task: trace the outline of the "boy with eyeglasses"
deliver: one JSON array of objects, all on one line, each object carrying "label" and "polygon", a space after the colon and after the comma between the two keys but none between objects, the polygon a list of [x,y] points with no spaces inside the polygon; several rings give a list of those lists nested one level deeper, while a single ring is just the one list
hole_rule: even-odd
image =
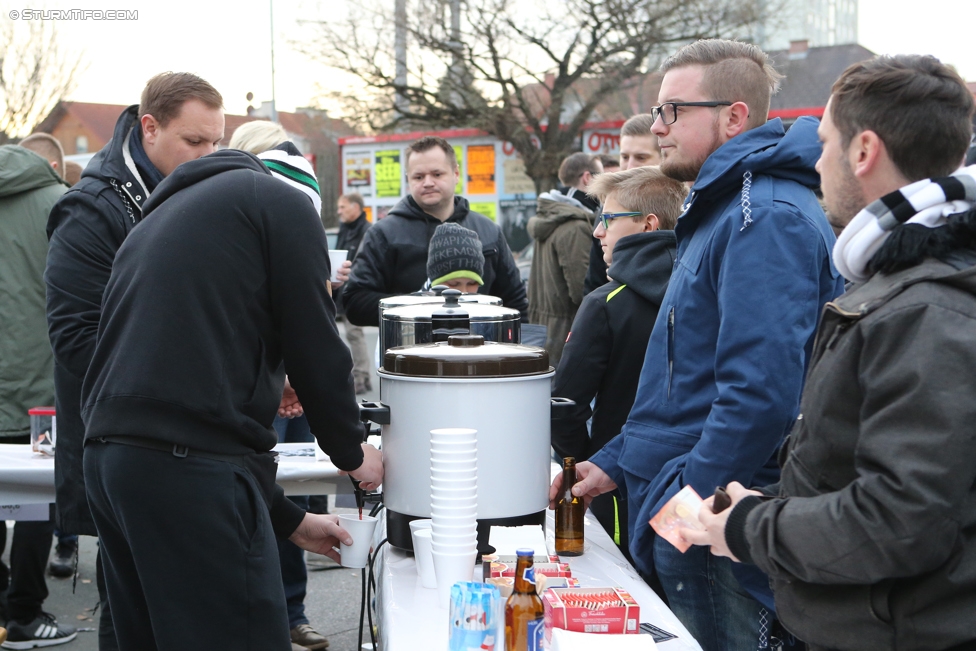
[{"label": "boy with eyeglasses", "polygon": [[[634,400],[648,339],[669,281],[676,253],[673,229],[685,194],[684,186],[652,166],[599,175],[589,186],[589,195],[603,204],[603,212],[598,216],[593,234],[601,244],[611,280],[585,297],[575,318],[554,381],[553,394],[574,400],[576,405],[568,415],[552,421],[552,444],[559,456],[574,456],[579,463],[587,459],[621,431]],[[628,559],[626,502],[616,490],[593,499],[589,508]],[[589,433],[586,421],[593,415]]]}]

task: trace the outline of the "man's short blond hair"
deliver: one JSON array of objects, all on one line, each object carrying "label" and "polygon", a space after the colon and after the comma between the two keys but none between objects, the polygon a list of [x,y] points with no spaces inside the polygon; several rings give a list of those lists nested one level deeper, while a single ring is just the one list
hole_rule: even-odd
[{"label": "man's short blond hair", "polygon": [[702,66],[704,71],[700,88],[707,100],[737,102],[743,102],[749,107],[748,128],[760,127],[767,122],[771,97],[778,89],[782,75],[775,70],[767,54],[755,45],[736,41],[719,39],[705,39],[686,45],[665,60],[660,69],[665,73],[673,69],[696,65]]},{"label": "man's short blond hair", "polygon": [[36,153],[50,162],[57,162],[56,172],[64,178],[64,155],[61,143],[55,137],[46,133],[40,132],[28,136],[21,141],[19,145]]},{"label": "man's short blond hair", "polygon": [[239,126],[234,132],[228,145],[230,149],[240,150],[256,155],[272,149],[288,140],[287,134],[281,125],[267,120],[255,120]]},{"label": "man's short blond hair", "polygon": [[611,197],[627,211],[640,212],[643,217],[636,217],[633,221],[641,221],[645,215],[654,214],[658,218],[660,230],[673,230],[680,214],[683,201],[687,193],[685,186],[680,182],[665,175],[658,166],[646,166],[622,171],[597,175],[588,188],[588,194],[603,203]]}]

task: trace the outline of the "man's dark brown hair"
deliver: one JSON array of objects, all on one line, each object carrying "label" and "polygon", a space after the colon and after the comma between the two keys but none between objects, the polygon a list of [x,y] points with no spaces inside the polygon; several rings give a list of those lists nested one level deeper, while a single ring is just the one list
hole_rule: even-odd
[{"label": "man's dark brown hair", "polygon": [[452,169],[458,170],[458,163],[456,153],[454,149],[445,139],[434,136],[424,136],[410,144],[407,148],[406,153],[406,162],[408,165],[411,153],[422,153],[430,150],[436,147],[444,151],[448,160],[452,165]]},{"label": "man's dark brown hair", "polygon": [[602,172],[599,160],[599,156],[593,156],[580,152],[572,154],[563,160],[558,171],[558,178],[563,185],[572,187],[576,185],[584,173],[588,171],[594,176]]},{"label": "man's dark brown hair", "polygon": [[884,143],[891,161],[909,181],[949,175],[961,165],[971,139],[974,102],[972,94],[956,71],[932,56],[922,55],[881,56],[854,64],[847,68],[833,86],[831,100],[831,117],[842,138],[845,151],[856,134],[866,130],[874,131]]},{"label": "man's dark brown hair", "polygon": [[198,100],[211,109],[223,109],[222,97],[218,91],[206,81],[191,73],[163,72],[150,79],[143,91],[139,107],[139,119],[148,114],[154,117],[164,127],[174,118],[178,116],[185,102],[194,99]]},{"label": "man's dark brown hair", "polygon": [[364,205],[364,200],[361,194],[353,192],[341,195],[339,199],[344,199],[348,202],[358,204],[362,212]]}]

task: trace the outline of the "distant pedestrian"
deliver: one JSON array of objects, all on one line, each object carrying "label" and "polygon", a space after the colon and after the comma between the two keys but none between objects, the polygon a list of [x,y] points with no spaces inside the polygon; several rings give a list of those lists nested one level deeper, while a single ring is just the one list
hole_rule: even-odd
[{"label": "distant pedestrian", "polygon": [[[340,224],[336,247],[339,250],[347,250],[348,269],[355,258],[367,231],[371,225],[365,212],[363,197],[357,193],[349,193],[339,197],[337,204],[337,212]],[[339,322],[343,323],[347,342],[352,353],[354,365],[353,371],[357,394],[362,394],[372,390],[370,369],[371,361],[367,350],[364,331],[362,327],[352,324],[345,315],[345,309],[342,297],[342,282],[333,284]]]}]

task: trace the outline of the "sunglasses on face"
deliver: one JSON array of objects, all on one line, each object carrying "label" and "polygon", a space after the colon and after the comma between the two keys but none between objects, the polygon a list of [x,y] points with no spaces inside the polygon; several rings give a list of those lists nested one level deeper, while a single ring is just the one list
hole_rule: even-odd
[{"label": "sunglasses on face", "polygon": [[609,222],[615,219],[625,217],[640,217],[644,215],[639,212],[619,212],[615,213],[602,213],[599,215],[599,219],[605,230],[609,230]]}]

